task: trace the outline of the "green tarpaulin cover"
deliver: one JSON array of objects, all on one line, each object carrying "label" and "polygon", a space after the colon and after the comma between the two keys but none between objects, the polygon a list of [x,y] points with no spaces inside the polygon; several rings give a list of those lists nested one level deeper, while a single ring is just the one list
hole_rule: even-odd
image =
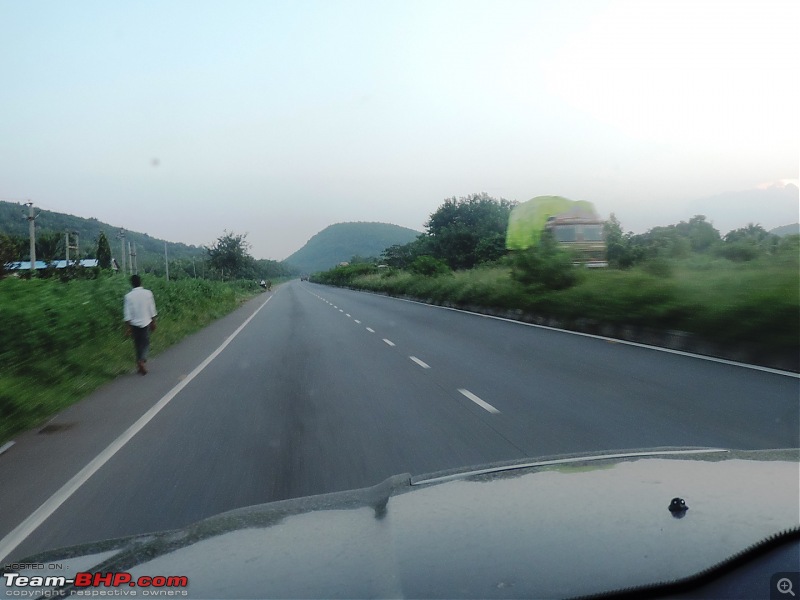
[{"label": "green tarpaulin cover", "polygon": [[587,201],[574,201],[558,196],[540,196],[515,206],[510,215],[506,238],[506,248],[512,250],[523,250],[537,244],[547,221],[549,217],[576,210],[595,212],[593,204]]}]

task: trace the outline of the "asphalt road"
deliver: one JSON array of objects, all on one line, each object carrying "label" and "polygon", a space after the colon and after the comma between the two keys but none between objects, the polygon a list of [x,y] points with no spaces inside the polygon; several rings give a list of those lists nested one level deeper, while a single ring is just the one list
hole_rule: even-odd
[{"label": "asphalt road", "polygon": [[[0,560],[17,559],[48,549],[95,540],[175,528],[229,509],[270,501],[371,485],[397,472],[419,474],[455,467],[559,453],[669,446],[708,446],[744,449],[800,447],[800,381],[797,377],[516,323],[389,298],[295,281],[267,293],[151,361],[149,376],[125,375],[54,418],[47,429],[28,432],[0,457]],[[112,450],[103,451],[156,404],[162,409]],[[62,487],[99,455],[102,459],[67,491]],[[38,521],[29,517],[47,501]],[[198,369],[227,339],[229,344]]]}]

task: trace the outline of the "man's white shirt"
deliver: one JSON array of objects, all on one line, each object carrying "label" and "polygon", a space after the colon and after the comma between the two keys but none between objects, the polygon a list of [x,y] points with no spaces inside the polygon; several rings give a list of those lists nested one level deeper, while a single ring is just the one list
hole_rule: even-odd
[{"label": "man's white shirt", "polygon": [[154,297],[151,291],[138,286],[125,295],[124,302],[124,320],[134,326],[139,327],[147,327],[157,314],[155,304]]}]

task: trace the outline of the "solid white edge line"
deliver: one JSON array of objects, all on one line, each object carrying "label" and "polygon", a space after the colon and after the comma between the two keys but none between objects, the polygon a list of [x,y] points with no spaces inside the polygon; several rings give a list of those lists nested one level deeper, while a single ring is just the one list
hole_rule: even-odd
[{"label": "solid white edge line", "polygon": [[409,356],[410,359],[421,367],[425,369],[430,369],[431,367],[426,363],[418,358],[414,356]]},{"label": "solid white edge line", "polygon": [[384,338],[383,341],[388,345],[394,347],[395,345],[391,340]]},{"label": "solid white edge line", "polygon": [[472,401],[476,404],[492,414],[498,414],[501,412],[490,404],[484,401],[473,393],[466,389],[457,389],[460,393]]},{"label": "solid white edge line", "polygon": [[128,442],[142,429],[181,391],[221,353],[273,297],[272,295],[258,308],[210,355],[185,378],[174,387],[132,425],[58,490],[36,510],[0,541],[0,565],[9,559],[12,552],[68,499],[95,473],[106,463]]},{"label": "solid white edge line", "polygon": [[424,302],[374,293],[364,290],[350,290],[399,301],[407,302],[429,307],[463,313],[484,318],[494,319],[520,325],[602,340],[627,345],[713,362],[800,379],[800,373],[796,373],[762,366],[749,364],[711,356],[701,355],[689,352],[651,345],[615,338],[575,331],[537,324],[460,309],[430,304]]},{"label": "solid white edge line", "polygon": [[0,448],[0,454],[2,454],[9,449],[15,444],[15,441],[11,440],[5,444],[1,447]]}]

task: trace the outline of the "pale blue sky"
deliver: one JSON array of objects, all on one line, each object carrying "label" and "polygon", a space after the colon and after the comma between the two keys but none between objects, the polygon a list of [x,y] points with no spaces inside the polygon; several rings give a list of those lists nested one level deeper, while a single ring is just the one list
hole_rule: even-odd
[{"label": "pale blue sky", "polygon": [[627,229],[639,230],[684,220],[703,209],[723,232],[755,220],[770,228],[798,220],[797,197],[767,202],[740,194],[726,207],[718,195],[798,180],[800,87],[797,79],[799,2],[608,1],[319,1],[41,1],[0,0],[0,199],[31,200],[43,208],[90,217],[166,239],[199,245],[211,242],[225,230],[248,233],[255,257],[283,259],[330,223],[355,220],[390,222],[418,229],[445,198],[479,192],[521,201],[548,193],[592,201],[604,217],[614,211]]}]

